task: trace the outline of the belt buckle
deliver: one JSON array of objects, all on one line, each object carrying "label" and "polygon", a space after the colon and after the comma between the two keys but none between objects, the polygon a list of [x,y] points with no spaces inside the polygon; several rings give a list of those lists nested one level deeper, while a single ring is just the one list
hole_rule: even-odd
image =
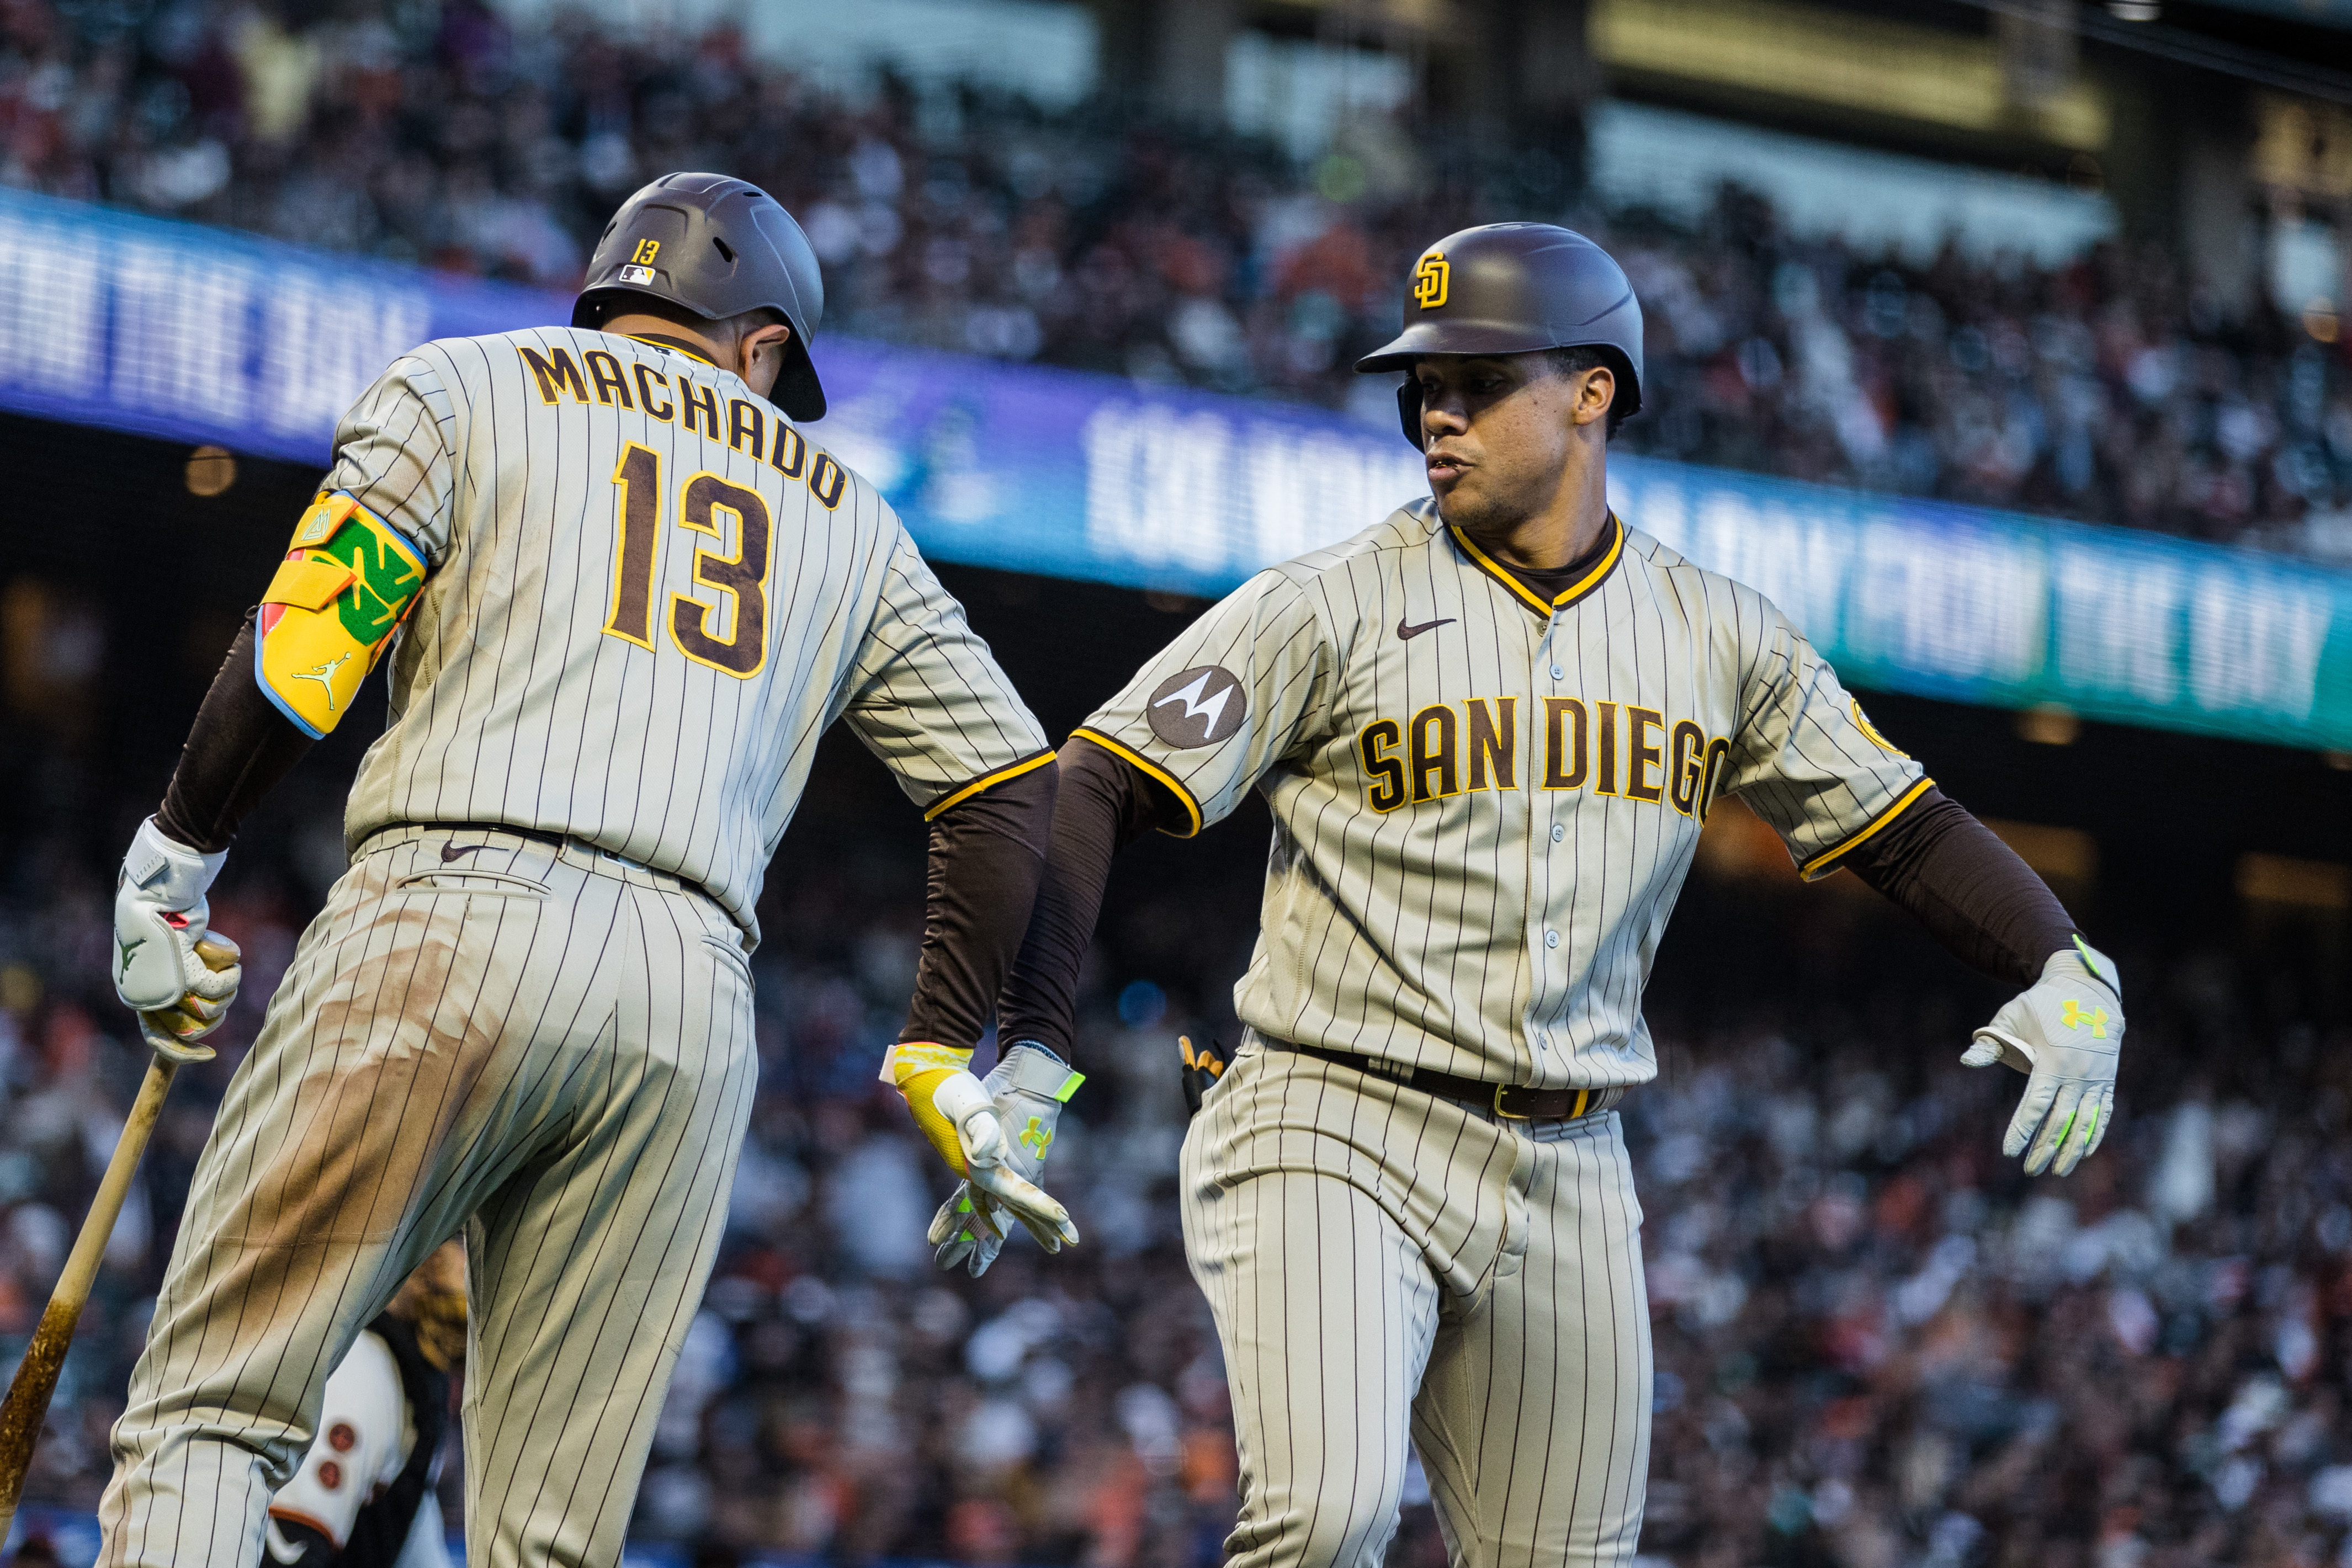
[{"label": "belt buckle", "polygon": [[1493,1113],[1498,1120],[1524,1122],[1533,1120],[1529,1115],[1511,1113],[1504,1108],[1504,1096],[1515,1086],[1505,1083],[1497,1083],[1495,1088],[1492,1103]]}]

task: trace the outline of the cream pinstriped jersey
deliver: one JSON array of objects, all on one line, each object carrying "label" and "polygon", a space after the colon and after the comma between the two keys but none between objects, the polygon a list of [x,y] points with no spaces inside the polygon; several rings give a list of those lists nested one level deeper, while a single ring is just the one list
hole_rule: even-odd
[{"label": "cream pinstriped jersey", "polygon": [[739,378],[686,352],[611,334],[548,328],[427,344],[399,359],[343,418],[329,488],[346,491],[417,545],[431,570],[391,657],[391,723],[366,753],[346,816],[349,841],[399,822],[504,823],[572,837],[702,885],[749,931],[766,864],[800,797],[818,735],[840,716],[930,815],[991,782],[1050,760],[1035,721],[874,487],[811,442]]},{"label": "cream pinstriped jersey", "polygon": [[1612,547],[1587,577],[1547,605],[1443,524],[1424,500],[1338,546],[1260,573],[1181,634],[1082,728],[1179,793],[1199,825],[1223,818],[1251,786],[1264,790],[1276,821],[1257,947],[1235,994],[1239,1018],[1273,1038],[1492,1081],[1591,1089],[1647,1082],[1657,1069],[1639,1003],[1650,966],[1712,800],[1737,791],[1778,830],[1808,876],[1818,875],[1927,787],[1918,765],[1884,742],[1803,637],[1760,595],[1612,520]]}]

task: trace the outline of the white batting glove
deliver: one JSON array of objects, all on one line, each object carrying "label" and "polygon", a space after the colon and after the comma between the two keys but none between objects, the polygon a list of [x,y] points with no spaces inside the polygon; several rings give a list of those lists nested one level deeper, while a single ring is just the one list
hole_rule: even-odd
[{"label": "white batting glove", "polygon": [[123,862],[115,900],[113,977],[120,999],[140,1015],[142,1034],[155,1053],[183,1064],[211,1060],[213,1050],[198,1043],[223,1023],[242,980],[241,957],[234,943],[208,930],[207,890],[226,860],[226,852],[205,854],[167,838],[151,818],[142,823]]},{"label": "white batting glove", "polygon": [[[1035,1041],[1019,1041],[1004,1053],[982,1083],[1000,1125],[1012,1131],[1004,1162],[1017,1176],[1042,1189],[1043,1171],[1064,1105],[1085,1080],[1048,1050]],[[973,1278],[983,1274],[1001,1251],[1006,1236],[996,1199],[968,1177],[937,1213],[927,1238],[936,1246],[936,1266],[948,1270],[962,1263]]]},{"label": "white batting glove", "polygon": [[1022,1223],[1049,1253],[1077,1243],[1078,1235],[1064,1207],[1016,1169],[1008,1155],[1011,1146],[986,1086],[967,1070],[972,1051],[929,1042],[900,1042],[886,1056],[881,1075],[905,1097],[919,1126],[956,1175]]},{"label": "white batting glove", "polygon": [[2073,946],[2050,956],[2039,981],[2004,1006],[1989,1024],[1977,1030],[1961,1063],[1979,1068],[1999,1061],[2030,1076],[2028,1084],[2004,1139],[2003,1153],[2011,1157],[2025,1154],[2024,1170],[2032,1176],[2053,1168],[2063,1177],[2100,1145],[2112,1121],[2119,1049],[2126,1029],[2114,963],[2076,936]]}]

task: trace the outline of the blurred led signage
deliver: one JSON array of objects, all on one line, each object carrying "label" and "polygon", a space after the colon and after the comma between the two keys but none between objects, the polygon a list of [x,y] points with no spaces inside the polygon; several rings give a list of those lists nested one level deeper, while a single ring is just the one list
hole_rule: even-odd
[{"label": "blurred led signage", "polygon": [[[1621,455],[1611,464],[1612,499],[1629,523],[1770,595],[1856,685],[2003,706],[2057,704],[2091,717],[2352,750],[2352,573],[2287,558]],[[1114,379],[827,338],[816,347],[833,412],[809,434],[889,495],[925,551],[946,560],[1201,594],[1220,595],[1265,565],[1345,538],[1426,490],[1417,456],[1397,434],[1312,408],[1139,386]],[[419,272],[15,193],[0,191],[0,257],[16,284],[0,294],[0,407],[324,465],[336,416],[385,363],[418,340],[566,320],[567,297]]]}]

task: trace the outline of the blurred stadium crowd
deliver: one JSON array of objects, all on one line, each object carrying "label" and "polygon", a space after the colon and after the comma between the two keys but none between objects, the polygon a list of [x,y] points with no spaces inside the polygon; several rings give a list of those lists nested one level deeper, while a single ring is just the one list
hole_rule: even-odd
[{"label": "blurred stadium crowd", "polygon": [[1394,417],[1387,388],[1350,377],[1350,360],[1391,333],[1410,258],[1436,235],[1496,216],[1557,216],[1593,232],[1626,259],[1649,314],[1652,417],[1627,429],[1633,448],[1726,465],[2352,558],[2352,335],[2334,315],[2222,317],[2162,248],[2103,247],[2060,269],[1948,252],[1924,267],[1785,233],[1761,201],[1732,191],[1696,230],[1581,205],[1563,164],[1543,151],[1478,156],[1380,121],[1346,128],[1335,152],[1302,168],[1265,144],[1206,137],[1101,105],[1058,116],[982,92],[886,87],[852,101],[748,57],[739,35],[622,38],[577,19],[520,34],[478,1],[119,5],[10,0],[0,7],[0,182],[567,289],[612,207],[642,180],[676,168],[716,168],[760,182],[798,213],[827,266],[829,330],[1354,407],[1381,425]]},{"label": "blurred stadium crowd", "polygon": [[[1642,213],[1590,211],[1540,153],[1496,161],[1360,125],[1322,160],[1295,167],[1266,145],[1205,140],[1097,108],[1057,116],[971,90],[846,99],[758,63],[724,30],[693,40],[624,39],[572,22],[518,35],[475,0],[320,7],[0,0],[0,182],[563,288],[612,205],[644,177],[719,167],[761,182],[800,214],[828,267],[827,329],[1394,414],[1351,358],[1391,331],[1411,255],[1433,236],[1501,215],[1564,216],[1629,263],[1650,317],[1651,417],[1623,438],[1637,450],[2352,558],[2352,360],[2331,321],[2221,318],[2158,249],[2096,250],[2069,267],[1854,255],[1727,191],[1710,218],[1684,230]],[[1866,898],[1703,872],[1652,1000],[1665,1068],[1624,1110],[1648,1211],[1647,1251],[1660,1378],[1646,1553],[1676,1568],[2187,1568],[2352,1563],[2352,1042],[2315,993],[2316,956],[2266,967],[2102,930],[2132,996],[2123,1121],[2098,1157],[2068,1182],[2027,1183],[1996,1156],[2016,1079],[1951,1065],[1998,999]],[[1206,1307],[1184,1271],[1171,1193],[1182,1113],[1172,1040],[1181,1029],[1233,1035],[1226,990],[1246,954],[1255,880],[1245,854],[1202,919],[1199,893],[1129,877],[1115,904],[1087,988],[1088,1053],[1054,1170],[1088,1239],[1050,1263],[1018,1243],[983,1281],[938,1277],[920,1241],[944,1181],[875,1073],[914,971],[919,836],[872,845],[795,828],[765,907],[757,959],[762,1087],[718,1274],[661,1422],[637,1530],[706,1558],[1192,1568],[1219,1562],[1235,1460]],[[142,1068],[107,984],[111,851],[151,802],[110,789],[28,732],[0,769],[20,811],[0,826],[0,1358],[28,1337]],[[221,1061],[184,1074],[69,1362],[29,1493],[88,1507],[106,1475],[104,1449],[211,1106],[339,858],[339,785],[315,758],[289,789],[276,850],[239,853],[216,900],[216,923],[246,945],[246,995]],[[1402,1568],[1439,1568],[1443,1548],[1419,1494],[1393,1555]]]},{"label": "blurred stadium crowd", "polygon": [[[2324,963],[2275,938],[2273,969],[2114,940],[2130,981],[2133,1040],[2117,1133],[2074,1179],[2025,1182],[1996,1149],[2019,1080],[1954,1066],[1967,1030],[2000,999],[1861,892],[1757,876],[1709,852],[1651,996],[1664,1075],[1625,1108],[1642,1188],[1659,1378],[1646,1568],[1798,1564],[2143,1568],[2352,1563],[2352,1152],[2346,1137],[2352,1038],[2315,1027]],[[717,1278],[688,1337],[637,1515],[642,1542],[698,1562],[911,1559],[1118,1568],[1211,1568],[1234,1511],[1234,1458],[1218,1352],[1175,1234],[1174,1166],[1183,1124],[1172,1040],[1179,1029],[1232,1030],[1225,989],[1244,959],[1255,894],[1250,843],[1161,850],[1231,861],[1216,896],[1135,875],[1115,897],[1087,983],[1086,1087],[1053,1167],[1088,1240],[1056,1261],[1021,1240],[982,1281],[934,1274],[920,1236],[946,1182],[875,1070],[904,1012],[919,917],[918,835],[868,844],[818,817],[795,828],[765,907],[770,937],[757,957],[761,1091]],[[37,834],[8,845],[0,941],[0,1352],[21,1351],[128,1101],[138,1066],[106,979],[108,864]],[[31,1488],[35,1499],[89,1507],[184,1187],[218,1095],[333,862],[337,784],[321,769],[291,789],[308,829],[269,831],[231,861],[215,918],[246,945],[249,978],[221,1062],[184,1076],[76,1347]],[[1391,1561],[1439,1568],[1444,1549],[1418,1492]]]}]

